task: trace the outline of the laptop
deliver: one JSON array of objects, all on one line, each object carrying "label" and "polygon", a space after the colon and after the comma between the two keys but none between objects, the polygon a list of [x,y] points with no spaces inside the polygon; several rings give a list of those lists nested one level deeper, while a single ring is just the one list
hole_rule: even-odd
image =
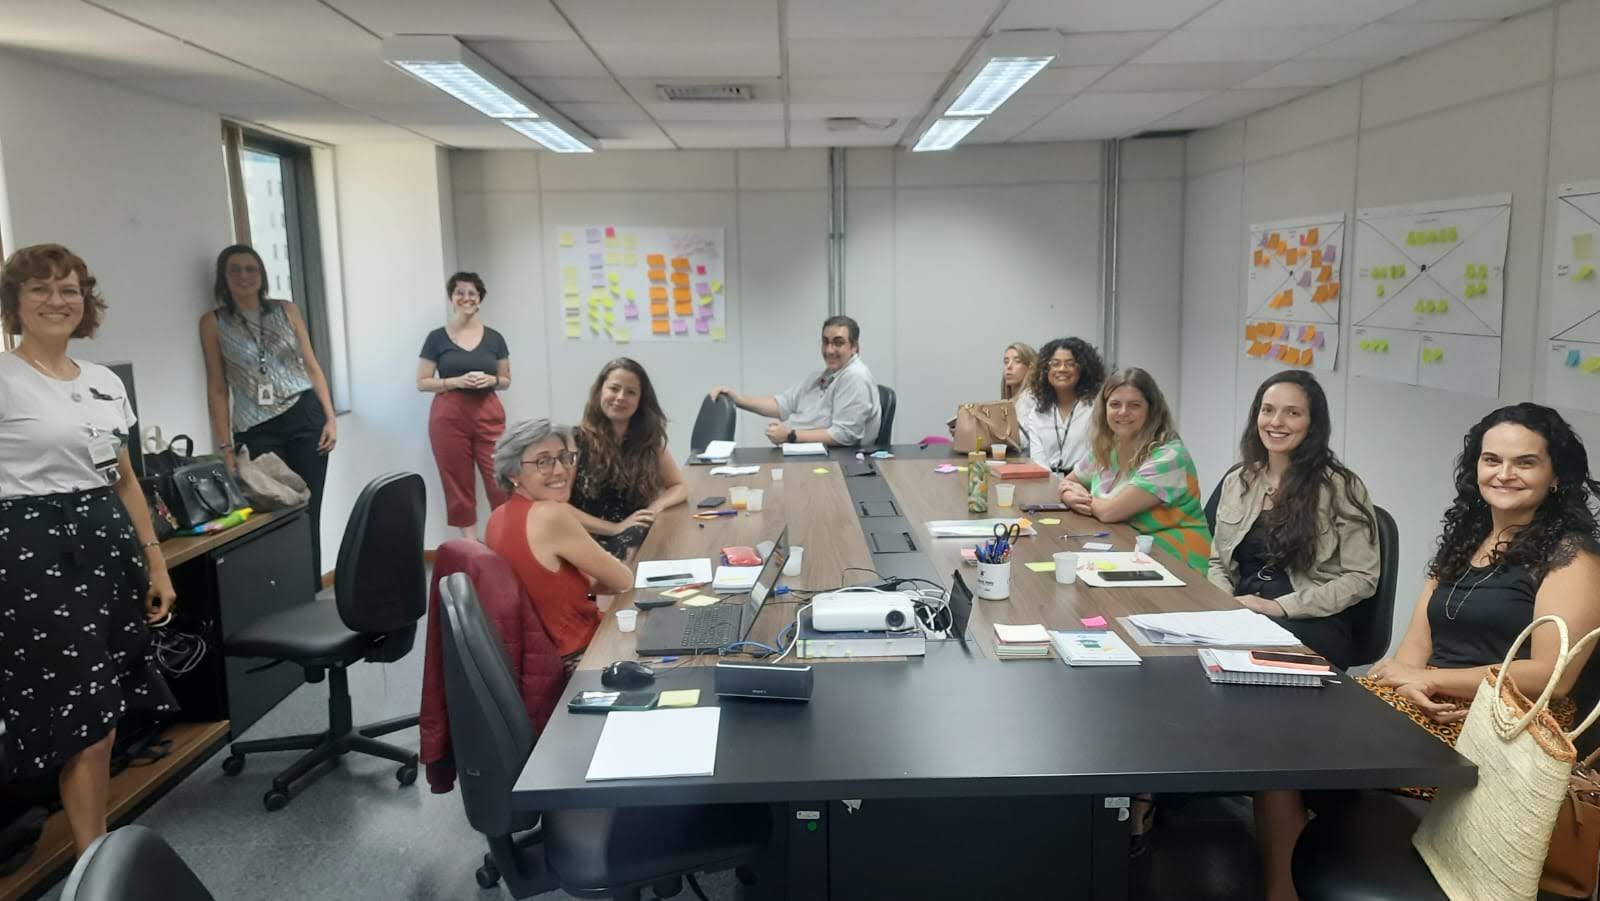
[{"label": "laptop", "polygon": [[951,587],[947,597],[946,606],[949,613],[949,625],[944,638],[958,640],[965,644],[972,607],[973,596],[959,570],[952,573]]},{"label": "laptop", "polygon": [[777,537],[744,604],[719,604],[710,606],[658,608],[647,612],[638,630],[637,654],[641,656],[683,655],[711,652],[731,643],[744,640],[750,633],[765,601],[775,588],[789,554],[786,526]]}]

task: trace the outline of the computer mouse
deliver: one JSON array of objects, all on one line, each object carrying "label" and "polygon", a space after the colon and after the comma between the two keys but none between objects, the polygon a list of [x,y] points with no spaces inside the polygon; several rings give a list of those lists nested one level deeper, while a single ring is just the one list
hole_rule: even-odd
[{"label": "computer mouse", "polygon": [[644,687],[654,682],[655,672],[649,666],[633,661],[616,661],[606,667],[601,673],[601,682],[603,686],[611,688],[629,689]]}]

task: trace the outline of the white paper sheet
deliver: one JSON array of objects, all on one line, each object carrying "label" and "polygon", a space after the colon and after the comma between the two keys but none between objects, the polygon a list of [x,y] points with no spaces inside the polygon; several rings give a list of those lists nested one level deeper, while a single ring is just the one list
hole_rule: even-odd
[{"label": "white paper sheet", "polygon": [[704,451],[698,454],[698,458],[705,461],[724,460],[730,456],[736,447],[736,442],[731,440],[715,440],[708,443]]},{"label": "white paper sheet", "polygon": [[[1080,553],[1078,557],[1078,575],[1088,585],[1105,588],[1150,587],[1180,587],[1186,584],[1157,561],[1133,552]],[[1153,571],[1162,577],[1160,581],[1108,581],[1102,577],[1105,572],[1118,570]],[[1101,565],[1110,565],[1112,569],[1104,569]]]},{"label": "white paper sheet", "polygon": [[[948,520],[928,521],[926,525],[931,536],[937,538],[952,537],[994,539],[994,530],[995,524],[1014,525],[1020,521],[1015,518],[990,518],[971,520]],[[1030,525],[1022,529],[1020,534],[1029,536],[1036,535],[1037,531]]]},{"label": "white paper sheet", "polygon": [[621,711],[608,713],[585,778],[590,781],[713,775],[714,771],[721,709],[712,706],[631,712]]},{"label": "white paper sheet", "polygon": [[[636,571],[635,588],[666,588],[691,584],[706,584],[712,580],[712,564],[709,558],[640,561]],[[679,576],[676,578],[651,578],[663,576]]]},{"label": "white paper sheet", "polygon": [[1157,644],[1281,647],[1297,646],[1301,643],[1295,636],[1263,615],[1246,609],[1133,615],[1127,618],[1140,628]]},{"label": "white paper sheet", "polygon": [[801,443],[785,443],[781,445],[783,456],[804,456],[827,455],[826,446],[820,442],[803,442]]},{"label": "white paper sheet", "polygon": [[760,465],[724,465],[713,467],[709,472],[710,475],[719,476],[734,476],[749,475],[757,473],[760,469]]}]

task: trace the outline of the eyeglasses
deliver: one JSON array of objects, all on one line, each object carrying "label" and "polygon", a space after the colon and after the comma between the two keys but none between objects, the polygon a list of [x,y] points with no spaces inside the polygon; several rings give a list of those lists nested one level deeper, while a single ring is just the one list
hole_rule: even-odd
[{"label": "eyeglasses", "polygon": [[549,474],[554,471],[558,462],[562,467],[571,468],[575,466],[579,457],[577,452],[568,450],[560,452],[552,456],[541,456],[531,460],[524,459],[520,463],[525,466],[532,465],[542,474]]},{"label": "eyeglasses", "polygon": [[1070,369],[1075,370],[1079,368],[1078,364],[1074,361],[1069,360],[1067,361],[1052,359],[1047,362],[1047,369],[1051,370]]}]

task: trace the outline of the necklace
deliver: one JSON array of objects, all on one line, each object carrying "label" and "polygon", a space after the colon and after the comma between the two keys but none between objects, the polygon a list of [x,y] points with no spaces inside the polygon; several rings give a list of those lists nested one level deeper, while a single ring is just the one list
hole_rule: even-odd
[{"label": "necklace", "polygon": [[44,365],[29,354],[16,351],[17,356],[21,357],[40,373],[53,382],[63,382],[68,385],[70,392],[70,398],[73,402],[81,403],[82,397],[76,378],[64,378],[48,370]]},{"label": "necklace", "polygon": [[1459,578],[1453,583],[1444,606],[1447,620],[1455,621],[1459,613],[1474,592],[1487,580],[1497,574],[1500,567],[1497,563],[1487,574],[1472,585],[1463,597],[1461,603],[1456,605],[1453,612],[1450,605],[1460,584]]}]

